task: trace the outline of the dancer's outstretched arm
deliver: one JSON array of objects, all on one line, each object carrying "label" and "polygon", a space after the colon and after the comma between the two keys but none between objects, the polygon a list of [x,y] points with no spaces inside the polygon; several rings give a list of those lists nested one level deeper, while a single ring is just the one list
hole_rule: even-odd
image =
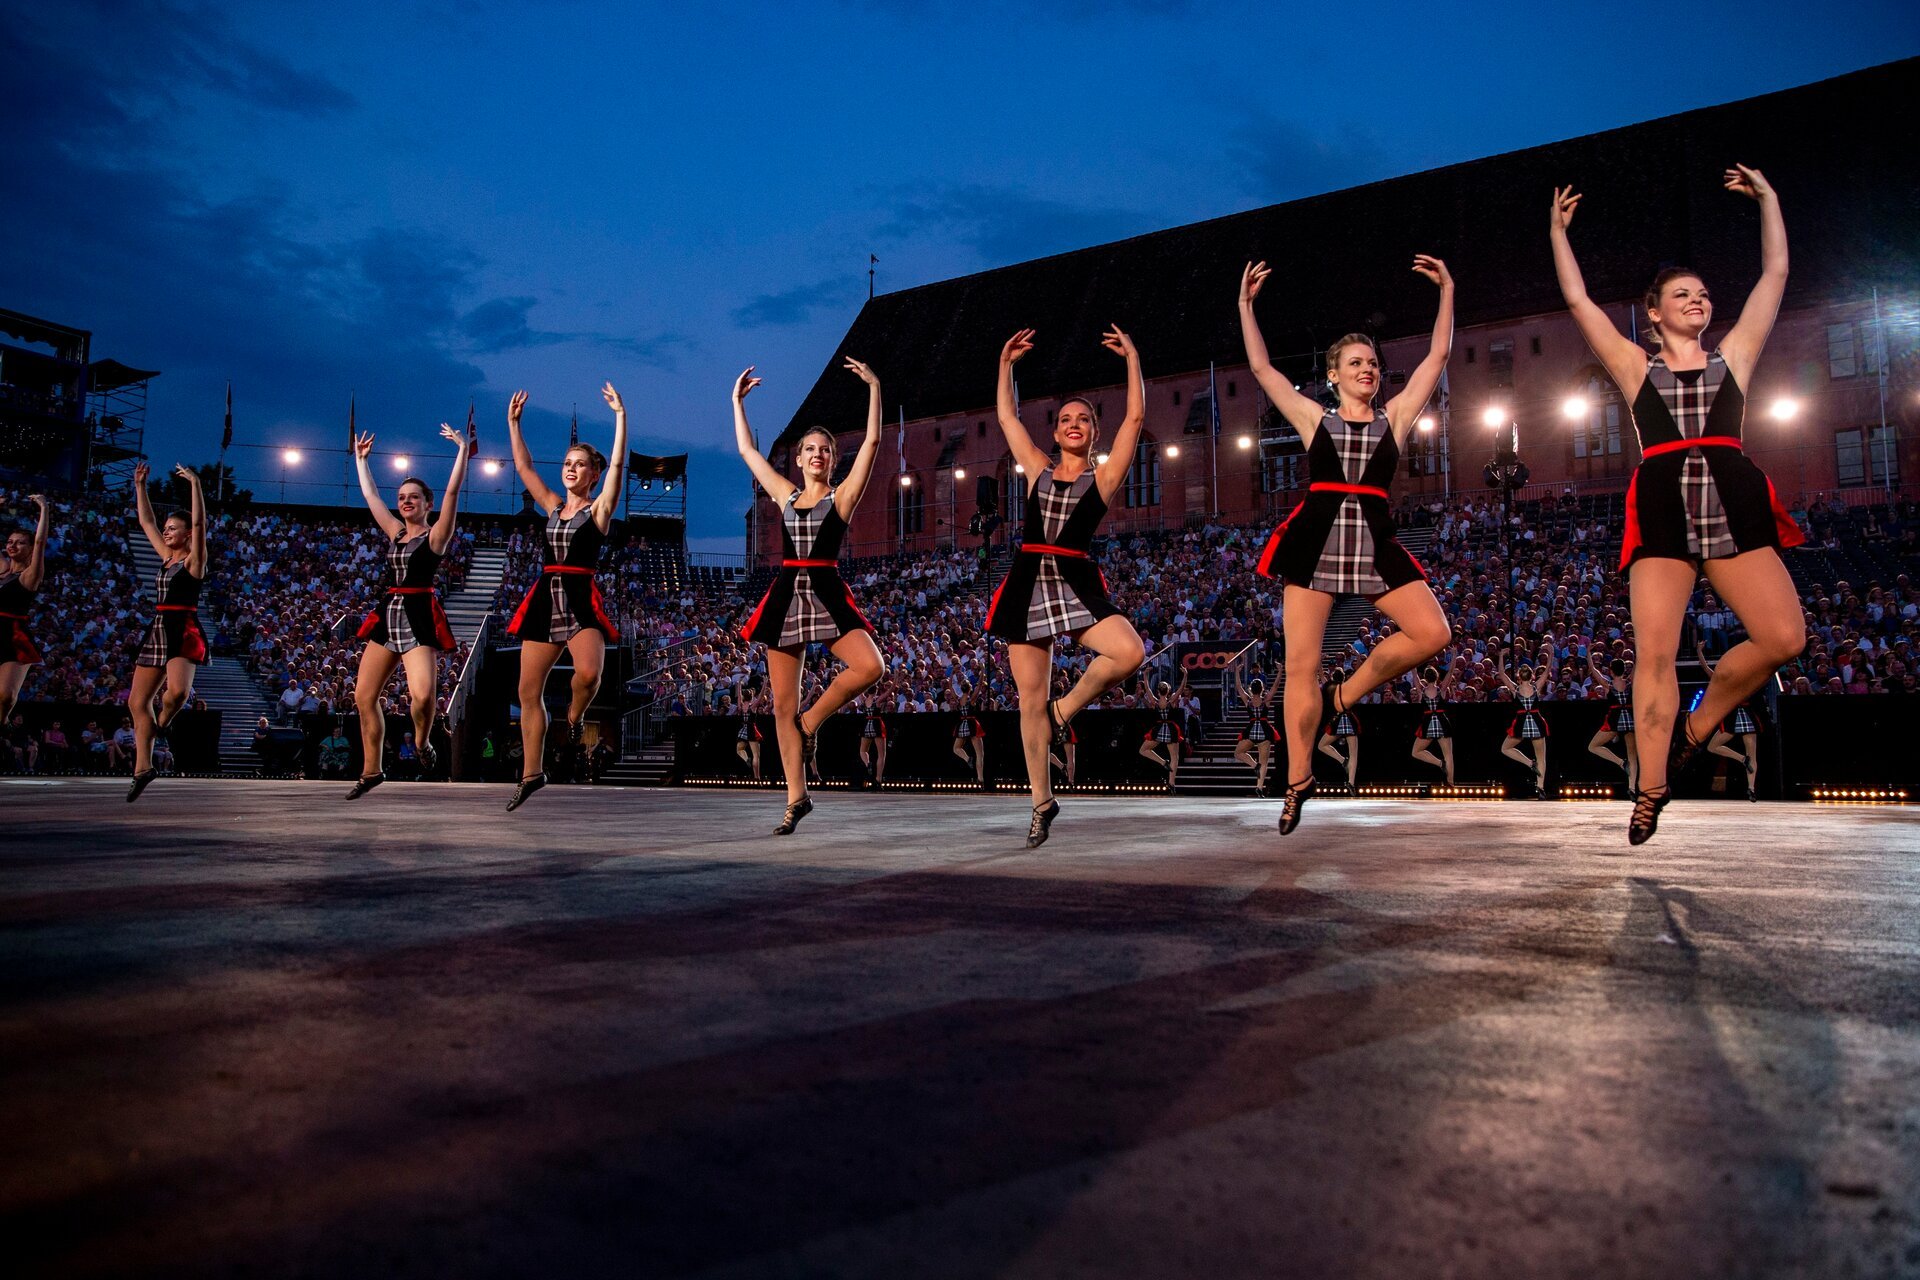
[{"label": "dancer's outstretched arm", "polygon": [[175,474],[187,482],[190,495],[191,532],[186,570],[196,578],[205,578],[208,566],[208,548],[205,506],[201,479],[197,472],[183,464],[176,464]]},{"label": "dancer's outstretched arm", "polygon": [[525,390],[518,390],[511,399],[508,410],[508,427],[511,452],[516,472],[535,503],[542,511],[550,514],[564,505],[564,499],[544,482],[539,475],[521,433],[521,416],[528,399]]},{"label": "dancer's outstretched arm", "polygon": [[1586,341],[1630,404],[1644,381],[1647,359],[1644,349],[1621,334],[1601,308],[1589,298],[1582,274],[1570,243],[1568,230],[1582,196],[1569,187],[1555,189],[1550,218],[1550,240],[1558,282],[1568,309]]},{"label": "dancer's outstretched arm", "polygon": [[1103,501],[1110,501],[1122,484],[1133,463],[1135,450],[1144,422],[1144,388],[1139,355],[1130,337],[1115,324],[1103,335],[1101,344],[1127,361],[1127,403],[1125,416],[1116,432],[1105,463],[1097,464],[1095,472],[1096,483]]},{"label": "dancer's outstretched arm", "polygon": [[762,381],[753,375],[753,366],[748,366],[737,379],[731,396],[737,447],[741,457],[762,488],[777,505],[784,505],[787,499],[798,487],[775,469],[757,447],[744,407],[745,397]]},{"label": "dancer's outstretched arm", "polygon": [[1443,260],[1424,254],[1416,254],[1412,269],[1438,285],[1440,294],[1429,352],[1411,373],[1403,390],[1388,401],[1384,409],[1398,443],[1403,444],[1431,397],[1446,367],[1452,341],[1454,322],[1454,282]]},{"label": "dancer's outstretched arm", "polygon": [[352,447],[360,490],[376,524],[389,541],[399,538],[404,533],[404,525],[386,504],[371,471],[370,456],[375,437],[368,431],[355,437]]},{"label": "dancer's outstretched arm", "polygon": [[168,558],[168,551],[162,539],[160,527],[154,514],[148,489],[150,468],[146,462],[136,464],[134,472],[134,491],[137,522],[157,556],[164,560]]},{"label": "dancer's outstretched arm", "polygon": [[614,439],[600,493],[593,502],[593,519],[602,533],[606,532],[620,503],[628,461],[627,452],[628,425],[626,411],[621,397],[610,382],[605,382],[601,390],[604,399],[615,415]]},{"label": "dancer's outstretched arm", "polygon": [[1023,467],[1029,477],[1035,477],[1051,463],[1049,455],[1036,446],[1019,418],[1013,392],[1013,365],[1033,348],[1033,329],[1023,329],[1011,337],[1004,346],[1000,356],[996,400],[998,422],[1016,463]]},{"label": "dancer's outstretched arm", "polygon": [[19,573],[19,583],[29,591],[37,591],[41,585],[44,577],[45,550],[50,531],[50,503],[43,494],[31,494],[30,499],[38,506],[38,514],[32,547],[27,564]]},{"label": "dancer's outstretched arm", "polygon": [[1271,272],[1266,262],[1248,263],[1243,271],[1239,294],[1239,311],[1242,333],[1251,371],[1270,402],[1300,434],[1303,444],[1310,444],[1325,410],[1319,403],[1298,391],[1287,377],[1272,364],[1254,312],[1254,302]]},{"label": "dancer's outstretched arm", "polygon": [[1725,171],[1724,187],[1755,200],[1760,207],[1761,227],[1762,273],[1741,310],[1740,318],[1718,346],[1738,384],[1745,390],[1775,321],[1782,300],[1788,276],[1788,250],[1784,222],[1776,194],[1759,170],[1738,165]]},{"label": "dancer's outstretched arm", "polygon": [[882,393],[877,375],[864,363],[849,357],[843,367],[859,376],[869,386],[869,400],[865,435],[844,480],[835,492],[836,507],[842,519],[850,519],[868,483],[880,443],[882,424]]},{"label": "dancer's outstretched arm", "polygon": [[456,455],[443,497],[440,511],[429,533],[429,548],[437,554],[443,555],[456,529],[460,497],[472,453],[477,450],[477,440],[472,432],[465,436],[444,422],[441,427],[441,436],[456,444]]}]

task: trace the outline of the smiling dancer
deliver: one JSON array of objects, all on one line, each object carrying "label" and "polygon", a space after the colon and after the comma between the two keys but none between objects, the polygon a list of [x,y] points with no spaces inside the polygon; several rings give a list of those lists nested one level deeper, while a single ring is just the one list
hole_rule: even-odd
[{"label": "smiling dancer", "polygon": [[[1102,345],[1126,359],[1127,410],[1104,462],[1093,461],[1100,430],[1094,405],[1080,396],[1067,399],[1054,416],[1051,436],[1060,453],[1057,464],[1034,443],[1016,409],[1012,366],[1033,349],[1034,330],[1021,330],[1008,340],[1000,354],[996,402],[998,420],[1014,460],[1030,478],[1022,540],[988,610],[986,631],[1008,642],[1008,662],[1018,690],[1021,733],[1032,802],[1027,848],[1044,844],[1059,810],[1048,765],[1050,743],[1078,712],[1137,670],[1145,658],[1144,644],[1130,622],[1112,605],[1103,576],[1091,556],[1094,535],[1131,464],[1145,414],[1140,358],[1131,339],[1115,325],[1102,337]],[[1062,635],[1076,640],[1095,654],[1077,683],[1060,699],[1050,699],[1054,640]]]},{"label": "smiling dancer", "polygon": [[[1723,172],[1724,188],[1757,202],[1761,236],[1761,273],[1736,322],[1711,351],[1702,342],[1714,314],[1707,286],[1698,274],[1678,266],[1660,271],[1642,302],[1660,353],[1652,356],[1620,333],[1603,310],[1589,298],[1568,234],[1581,198],[1571,187],[1555,189],[1550,215],[1550,239],[1559,285],[1575,322],[1629,406],[1643,454],[1628,490],[1621,567],[1628,577],[1635,640],[1634,721],[1638,737],[1639,783],[1628,831],[1629,843],[1639,845],[1656,833],[1659,814],[1671,798],[1671,774],[1696,758],[1711,727],[1727,717],[1778,668],[1804,650],[1808,636],[1801,604],[1779,551],[1805,539],[1778,501],[1768,477],[1744,454],[1741,436],[1747,390],[1778,312],[1789,272],[1786,233],[1777,196],[1759,170],[1738,165]],[[1747,629],[1748,639],[1724,654],[1696,708],[1681,712],[1676,663],[1685,611],[1701,573]]]},{"label": "smiling dancer", "polygon": [[44,580],[45,552],[50,530],[50,507],[45,495],[29,495],[39,510],[33,531],[16,527],[6,536],[4,557],[0,557],[0,726],[8,723],[30,668],[42,662],[44,656],[26,627],[31,607]]},{"label": "smiling dancer", "polygon": [[[1440,295],[1430,348],[1400,393],[1376,408],[1381,372],[1377,350],[1368,336],[1348,333],[1327,352],[1327,381],[1340,400],[1332,410],[1303,394],[1272,364],[1253,307],[1270,271],[1264,262],[1247,264],[1239,289],[1239,313],[1251,370],[1275,409],[1298,431],[1306,447],[1310,479],[1309,494],[1271,535],[1258,562],[1259,574],[1282,579],[1287,682],[1283,702],[1290,776],[1278,825],[1283,835],[1297,828],[1305,800],[1315,793],[1311,754],[1322,727],[1384,682],[1437,654],[1450,641],[1450,627],[1417,562],[1397,541],[1387,492],[1403,445],[1444,372],[1453,332],[1454,283],[1442,260],[1416,254],[1411,268],[1438,286]],[[1338,593],[1365,594],[1397,627],[1343,683],[1320,688],[1321,648],[1326,622]]]},{"label": "smiling dancer", "polygon": [[[135,770],[125,799],[134,802],[158,774],[153,762],[155,733],[165,731],[191,697],[195,668],[210,660],[207,642],[197,617],[197,605],[209,563],[205,506],[200,476],[185,465],[175,465],[174,474],[186,482],[190,495],[190,511],[172,510],[162,522],[156,523],[147,488],[150,469],[144,462],[135,467],[134,488],[138,524],[162,562],[156,585],[156,614],[136,660],[128,703],[135,734]],[[165,679],[157,714],[153,703]]]},{"label": "smiling dancer", "polygon": [[[789,835],[814,807],[806,786],[806,767],[815,763],[817,730],[854,697],[877,684],[886,671],[882,656],[838,569],[838,557],[847,526],[868,482],[880,440],[882,401],[878,376],[865,364],[849,357],[843,366],[869,386],[864,438],[841,484],[831,483],[838,450],[833,433],[821,426],[807,429],[793,451],[804,482],[798,486],[781,474],[757,448],[744,408],[744,399],[760,382],[750,366],[737,379],[732,396],[737,448],[759,485],[781,510],[783,554],[780,570],[742,632],[747,641],[765,645],[775,724],[787,786],[787,806],[775,834]],[[806,646],[822,642],[845,666],[803,713],[799,707]]]},{"label": "smiling dancer", "polygon": [[[548,718],[544,697],[547,679],[563,650],[571,656],[573,668],[567,723],[569,745],[578,744],[584,733],[584,717],[598,691],[608,642],[617,642],[620,634],[607,613],[595,577],[598,556],[619,504],[627,462],[627,417],[622,400],[610,382],[601,391],[616,418],[611,459],[587,443],[570,444],[562,463],[563,491],[551,490],[540,477],[520,431],[527,393],[518,390],[508,405],[509,437],[516,471],[536,505],[549,516],[545,529],[546,563],[508,626],[508,634],[521,640],[519,683],[523,751],[522,776],[506,808],[513,811],[548,783],[544,765]],[[591,488],[605,477],[597,496]]]},{"label": "smiling dancer", "polygon": [[369,465],[374,436],[364,432],[352,445],[360,487],[376,525],[388,541],[384,598],[363,620],[356,637],[366,640],[355,682],[355,702],[360,717],[363,752],[362,775],[345,797],[353,801],[384,782],[385,714],[381,703],[396,666],[404,667],[421,778],[432,772],[437,761],[430,737],[437,704],[438,659],[457,645],[433,582],[455,530],[460,492],[476,440],[443,423],[440,434],[457,446],[439,517],[429,527],[433,495],[424,480],[411,476],[401,482],[397,497],[398,517],[386,505]]}]

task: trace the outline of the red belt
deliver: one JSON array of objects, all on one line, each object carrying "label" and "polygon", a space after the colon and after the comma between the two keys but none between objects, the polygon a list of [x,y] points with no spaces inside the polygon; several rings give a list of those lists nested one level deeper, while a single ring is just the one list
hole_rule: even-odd
[{"label": "red belt", "polygon": [[780,562],[782,568],[814,568],[818,567],[837,568],[837,560],[810,559],[784,559]]},{"label": "red belt", "polygon": [[433,594],[434,588],[430,587],[388,587],[387,593],[393,595]]},{"label": "red belt", "polygon": [[1743,450],[1743,444],[1739,438],[1727,436],[1704,436],[1698,438],[1674,440],[1643,447],[1643,459],[1683,450],[1707,447],[1721,447]]},{"label": "red belt", "polygon": [[174,612],[197,613],[197,606],[187,605],[180,605],[160,604],[156,606],[158,611],[167,612]]},{"label": "red belt", "polygon": [[591,577],[595,575],[595,569],[585,567],[561,564],[557,565],[543,565],[543,573],[552,574],[562,574],[583,575]]},{"label": "red belt", "polygon": [[1041,543],[1043,544],[1023,544],[1018,550],[1022,553],[1039,554],[1081,559],[1088,559],[1089,555],[1087,551]]},{"label": "red belt", "polygon": [[1377,497],[1384,500],[1390,496],[1385,488],[1373,486],[1328,482],[1314,482],[1309,485],[1309,492],[1335,492]]}]

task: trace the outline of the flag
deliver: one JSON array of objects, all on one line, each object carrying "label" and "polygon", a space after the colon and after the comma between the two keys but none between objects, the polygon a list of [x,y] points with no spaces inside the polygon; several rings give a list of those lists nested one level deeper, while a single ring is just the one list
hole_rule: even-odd
[{"label": "flag", "polygon": [[577,405],[575,405],[570,427],[570,447],[579,444],[579,439],[577,412]]},{"label": "flag", "polygon": [[226,397],[223,435],[221,449],[223,453],[231,445],[233,436],[232,401],[231,383],[229,382],[226,389]]},{"label": "flag", "polygon": [[1209,408],[1211,429],[1213,436],[1219,437],[1222,427],[1218,404],[1217,387],[1214,364],[1210,361],[1209,372]]},{"label": "flag", "polygon": [[477,453],[477,426],[475,422],[475,403],[470,399],[469,411],[466,424],[467,436],[470,452]]}]

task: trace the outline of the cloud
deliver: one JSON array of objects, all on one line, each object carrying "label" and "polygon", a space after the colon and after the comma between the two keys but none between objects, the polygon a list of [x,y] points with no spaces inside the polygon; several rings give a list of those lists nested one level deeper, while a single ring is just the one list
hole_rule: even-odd
[{"label": "cloud", "polygon": [[941,235],[969,245],[988,266],[1022,261],[1139,234],[1158,225],[1156,220],[1138,211],[1087,207],[1031,195],[1020,189],[974,184],[903,193],[889,220],[878,229],[878,235],[899,240]]},{"label": "cloud", "polygon": [[798,325],[807,322],[817,308],[842,306],[859,298],[859,284],[850,278],[834,278],[811,284],[800,285],[777,293],[760,295],[732,311],[731,317],[736,325],[743,328]]},{"label": "cloud", "polygon": [[533,329],[527,315],[538,301],[528,295],[492,299],[464,314],[457,326],[474,353],[484,354],[574,342],[586,342],[620,350],[641,363],[668,371],[675,367],[675,355],[692,344],[684,335],[665,333],[643,338],[625,337],[590,331],[554,331]]}]

